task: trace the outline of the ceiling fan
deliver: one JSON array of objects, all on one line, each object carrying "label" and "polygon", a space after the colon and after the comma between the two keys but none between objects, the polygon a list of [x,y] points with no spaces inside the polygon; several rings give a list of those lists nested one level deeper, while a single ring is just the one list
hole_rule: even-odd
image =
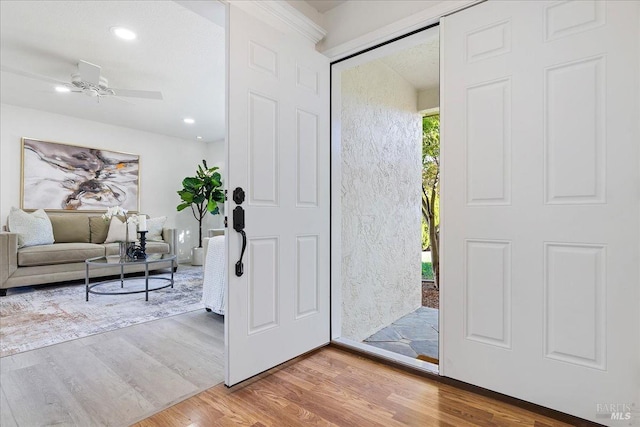
[{"label": "ceiling fan", "polygon": [[2,69],[13,73],[61,85],[67,88],[72,92],[84,94],[91,97],[97,97],[98,101],[102,97],[129,97],[160,100],[164,99],[160,91],[148,91],[140,90],[118,89],[109,87],[107,79],[101,75],[101,67],[83,60],[78,61],[78,72],[71,74],[71,82],[64,82],[54,79],[36,74],[10,68],[3,66]]},{"label": "ceiling fan", "polygon": [[73,92],[80,92],[92,97],[114,96],[142,98],[162,100],[162,94],[158,91],[152,91],[132,90],[109,88],[108,81],[105,77],[101,76],[101,67],[82,60],[78,62],[78,72],[71,75],[71,83],[65,85]]}]

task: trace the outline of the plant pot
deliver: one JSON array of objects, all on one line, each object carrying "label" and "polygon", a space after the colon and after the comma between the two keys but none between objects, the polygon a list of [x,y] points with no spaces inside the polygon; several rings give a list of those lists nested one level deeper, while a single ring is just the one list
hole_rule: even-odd
[{"label": "plant pot", "polygon": [[204,248],[200,247],[196,247],[198,248],[192,248],[191,255],[191,264],[195,266],[199,266],[203,265],[204,255]]}]

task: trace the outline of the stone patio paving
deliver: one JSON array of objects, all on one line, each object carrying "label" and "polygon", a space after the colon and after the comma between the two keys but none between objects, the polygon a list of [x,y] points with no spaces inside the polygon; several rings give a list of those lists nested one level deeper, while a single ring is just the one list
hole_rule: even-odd
[{"label": "stone patio paving", "polygon": [[427,307],[421,307],[414,311],[404,316],[393,323],[377,332],[364,340],[367,344],[413,358],[423,355],[438,359],[438,341],[439,337],[438,314],[438,310]]}]

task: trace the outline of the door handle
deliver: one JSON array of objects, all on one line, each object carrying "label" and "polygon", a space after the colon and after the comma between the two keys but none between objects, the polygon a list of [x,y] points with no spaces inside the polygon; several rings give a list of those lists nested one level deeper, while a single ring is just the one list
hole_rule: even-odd
[{"label": "door handle", "polygon": [[233,227],[235,231],[239,232],[242,236],[242,248],[240,258],[235,265],[235,274],[239,277],[243,275],[243,262],[242,262],[246,247],[247,240],[245,230],[244,232],[245,224],[245,219],[244,210],[241,206],[237,206],[233,211]]},{"label": "door handle", "polygon": [[245,198],[245,194],[244,190],[240,187],[237,187],[233,192],[233,199],[236,204],[241,205],[243,202]]}]

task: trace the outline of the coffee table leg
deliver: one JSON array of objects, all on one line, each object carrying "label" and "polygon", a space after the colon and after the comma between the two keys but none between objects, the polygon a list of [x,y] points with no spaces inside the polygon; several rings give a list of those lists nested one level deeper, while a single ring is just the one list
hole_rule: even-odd
[{"label": "coffee table leg", "polygon": [[149,291],[149,264],[145,262],[145,301],[148,301]]},{"label": "coffee table leg", "polygon": [[87,263],[86,265],[85,283],[86,287],[86,300],[88,303],[89,295],[89,266]]},{"label": "coffee table leg", "polygon": [[121,273],[120,277],[121,283],[121,288],[123,288],[124,279],[123,281],[124,273],[124,265],[122,264],[120,265],[121,269]]},{"label": "coffee table leg", "polygon": [[175,287],[174,286],[174,281],[175,259],[172,259],[171,262],[171,288]]}]

